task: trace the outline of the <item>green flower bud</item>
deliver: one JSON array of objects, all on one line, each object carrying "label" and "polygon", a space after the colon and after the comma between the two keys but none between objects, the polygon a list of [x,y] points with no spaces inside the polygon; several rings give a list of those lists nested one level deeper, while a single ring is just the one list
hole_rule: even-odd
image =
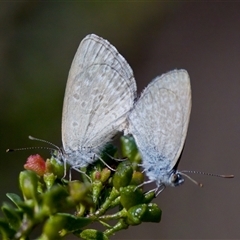
[{"label": "green flower bud", "polygon": [[122,187],[129,185],[130,181],[131,181],[133,172],[132,165],[128,160],[124,161],[119,164],[113,177],[113,186],[118,190]]},{"label": "green flower bud", "polygon": [[143,194],[141,189],[137,188],[136,187],[136,186],[131,185],[126,187],[125,187],[121,189],[120,194],[120,201],[123,207],[128,210],[130,208],[133,206],[137,205],[143,202],[144,198],[144,194]]},{"label": "green flower bud", "polygon": [[137,186],[143,183],[144,179],[144,175],[143,173],[138,171],[134,171],[132,177],[132,181],[131,179],[130,185],[134,185]]},{"label": "green flower bud", "polygon": [[141,157],[139,153],[135,142],[133,137],[127,136],[122,136],[121,139],[122,150],[123,156],[127,157],[132,163],[141,163]]},{"label": "green flower bud", "polygon": [[149,203],[156,197],[155,194],[155,192],[153,191],[149,191],[151,192],[147,192],[144,196],[144,203],[148,204]]},{"label": "green flower bud", "polygon": [[106,168],[104,168],[101,173],[100,176],[100,181],[103,183],[105,183],[109,178],[111,174],[111,173],[110,169]]},{"label": "green flower bud", "polygon": [[147,206],[147,208],[144,214],[141,219],[144,222],[158,222],[156,223],[160,222],[161,218],[161,213],[162,213],[157,204],[153,203],[149,203]]},{"label": "green flower bud", "polygon": [[53,186],[57,177],[57,176],[52,173],[48,173],[44,174],[43,178],[48,190]]},{"label": "green flower bud", "polygon": [[57,178],[61,179],[64,175],[65,171],[64,173],[64,164],[63,164],[59,162],[54,158],[52,157],[51,159],[47,159],[46,162],[46,172],[48,173],[52,173],[57,176]]},{"label": "green flower bud", "polygon": [[141,223],[142,221],[142,219],[144,215],[147,210],[147,205],[145,204],[140,204],[135,206],[134,206],[129,209],[128,212],[128,220],[127,220],[130,225],[137,225]]},{"label": "green flower bud", "polygon": [[98,180],[95,180],[92,184],[92,195],[93,201],[96,205],[97,204],[99,199],[99,195],[101,194],[101,189],[102,191],[103,186],[102,182]]},{"label": "green flower bud", "polygon": [[161,218],[161,211],[157,205],[158,204],[152,203],[148,204],[141,204],[131,207],[128,211],[128,223],[131,225],[137,225],[141,223],[142,222],[160,222]]},{"label": "green flower bud", "polygon": [[87,229],[83,231],[82,231],[80,235],[81,238],[85,240],[108,240],[108,237],[103,233],[94,229]]}]

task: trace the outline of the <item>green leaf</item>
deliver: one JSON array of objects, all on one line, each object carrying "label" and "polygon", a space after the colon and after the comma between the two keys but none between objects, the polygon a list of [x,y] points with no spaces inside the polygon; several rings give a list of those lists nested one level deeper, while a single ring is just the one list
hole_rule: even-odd
[{"label": "green leaf", "polygon": [[43,234],[42,238],[45,239],[59,239],[57,240],[63,239],[61,235],[61,231],[64,227],[66,225],[67,219],[63,217],[58,215],[53,215],[55,216],[51,216],[45,223],[43,229]]},{"label": "green leaf", "polygon": [[42,238],[45,239],[62,239],[62,237],[69,233],[81,230],[84,227],[92,223],[92,220],[88,218],[81,218],[75,217],[72,215],[65,213],[59,213],[55,215],[50,217],[46,222],[43,229],[43,233]]},{"label": "green leaf", "polygon": [[27,170],[26,171],[22,171],[19,176],[19,181],[21,190],[24,196],[24,199],[32,199],[36,200],[38,196],[37,190],[38,184],[38,177],[33,171]]},{"label": "green leaf", "polygon": [[6,221],[5,219],[0,218],[0,236],[2,236],[2,239],[5,240],[13,239],[14,236],[16,232],[14,229],[12,229]]},{"label": "green leaf", "polygon": [[47,192],[43,195],[43,209],[48,212],[45,213],[50,215],[53,214],[54,214],[59,211],[66,209],[69,207],[71,207],[71,203],[68,202],[67,198],[69,195],[65,188],[61,186],[56,186],[58,185],[54,186]]},{"label": "green leaf", "polygon": [[7,193],[6,195],[18,208],[20,203],[21,205],[23,202],[23,201],[20,196],[16,195],[18,194],[11,193]]},{"label": "green leaf", "polygon": [[60,216],[66,220],[66,225],[65,223],[64,229],[68,231],[69,232],[73,232],[83,228],[84,227],[88,225],[93,222],[93,220],[89,218],[85,217],[76,217],[70,214],[64,213],[59,213],[58,216]]},{"label": "green leaf", "polygon": [[32,200],[30,204],[29,200],[28,202],[23,202],[18,204],[20,209],[21,209],[23,213],[27,215],[28,217],[33,218],[34,214],[34,203]]},{"label": "green leaf", "polygon": [[4,203],[1,209],[2,209],[3,212],[5,216],[6,217],[8,222],[11,227],[12,228],[16,230],[20,227],[21,223],[21,221],[23,213],[18,209],[14,209],[13,207],[6,203]]}]

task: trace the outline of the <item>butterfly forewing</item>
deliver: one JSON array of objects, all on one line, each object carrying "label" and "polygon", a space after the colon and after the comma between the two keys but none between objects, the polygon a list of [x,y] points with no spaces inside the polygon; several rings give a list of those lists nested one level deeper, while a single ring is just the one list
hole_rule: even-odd
[{"label": "butterfly forewing", "polygon": [[[185,70],[174,70],[154,79],[143,92],[141,96],[135,105],[129,116],[129,131],[134,136],[139,150],[142,156],[143,166],[145,168],[154,175],[154,169],[160,169],[155,173],[159,173],[162,171],[170,171],[176,164],[182,150],[185,141],[191,108],[191,93],[189,76]],[[151,176],[152,179],[162,178],[160,176]]]},{"label": "butterfly forewing", "polygon": [[62,121],[62,136],[63,146],[65,151],[79,150],[85,147],[99,150],[103,147],[105,143],[109,141],[116,132],[121,129],[126,120],[127,114],[132,107],[136,96],[136,85],[131,68],[126,61],[109,42],[93,34],[87,36],[82,40],[73,60],[69,74],[64,99]]}]

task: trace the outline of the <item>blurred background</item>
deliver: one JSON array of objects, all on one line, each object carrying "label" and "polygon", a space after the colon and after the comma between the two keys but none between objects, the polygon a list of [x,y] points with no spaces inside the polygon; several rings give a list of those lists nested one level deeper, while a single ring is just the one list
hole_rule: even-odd
[{"label": "blurred background", "polygon": [[167,188],[155,200],[163,211],[162,220],[159,224],[146,223],[118,233],[111,239],[240,239],[239,221],[239,206],[240,194],[239,187],[240,145],[240,3],[234,2],[194,2],[162,1],[128,2],[117,2],[102,1],[96,2],[48,3],[28,1],[24,2],[0,2],[0,154],[0,202],[7,201],[5,194],[9,192],[18,192],[18,176],[29,154],[39,153],[45,157],[49,157],[49,152],[37,150],[5,153],[6,148],[42,146],[42,143],[28,140],[28,135],[44,139],[61,146],[61,112],[65,86],[72,59],[81,40],[89,33],[94,33],[110,41],[127,60],[133,69],[137,83],[139,92],[156,76],[176,68],[184,68],[190,73],[192,87],[193,107],[185,147],[179,169],[195,170],[223,174],[235,174],[235,179],[223,179],[198,175],[192,177],[205,186],[201,189],[187,180],[184,185],[176,188]]}]

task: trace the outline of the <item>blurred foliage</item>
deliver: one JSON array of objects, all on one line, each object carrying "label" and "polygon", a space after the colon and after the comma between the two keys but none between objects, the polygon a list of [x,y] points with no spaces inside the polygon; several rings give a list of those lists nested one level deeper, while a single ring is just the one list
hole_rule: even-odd
[{"label": "blurred foliage", "polygon": [[[79,174],[79,179],[69,181],[64,178],[64,165],[60,163],[53,157],[44,161],[40,155],[31,155],[24,166],[26,170],[21,172],[19,176],[19,185],[22,193],[22,197],[14,193],[8,193],[7,196],[12,202],[14,206],[3,202],[2,211],[5,217],[0,219],[0,233],[3,240],[12,239],[29,239],[34,229],[38,226],[42,226],[42,232],[37,239],[41,240],[58,239],[64,239],[65,236],[72,234],[82,239],[107,239],[118,231],[126,229],[130,226],[138,225],[144,222],[160,222],[161,218],[161,211],[156,204],[151,202],[155,196],[154,192],[150,192],[144,193],[142,188],[138,187],[143,181],[143,175],[139,170],[138,164],[141,160],[134,141],[132,137],[121,137],[121,154],[125,159],[117,159],[118,156],[116,147],[109,145],[105,148],[101,156],[102,161],[99,160],[85,169],[81,169],[82,173]],[[93,222],[99,223],[104,227],[103,231],[89,228]],[[109,170],[104,163],[105,163],[117,169],[113,171]],[[109,209],[113,209],[110,214]]]}]

